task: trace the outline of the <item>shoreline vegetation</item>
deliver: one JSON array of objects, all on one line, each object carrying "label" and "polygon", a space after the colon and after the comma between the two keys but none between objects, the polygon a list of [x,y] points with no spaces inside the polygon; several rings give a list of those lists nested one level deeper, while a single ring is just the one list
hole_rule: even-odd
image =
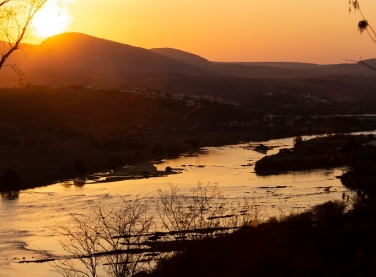
[{"label": "shoreline vegetation", "polygon": [[[143,254],[158,258],[155,268],[145,271],[141,268],[133,276],[285,276],[374,276],[376,272],[376,241],[374,237],[376,230],[374,180],[366,187],[362,186],[362,180],[374,176],[376,149],[374,145],[375,139],[373,135],[329,134],[306,140],[299,136],[294,138],[294,147],[290,149],[282,149],[278,154],[262,158],[258,163],[268,159],[277,160],[271,165],[282,168],[278,172],[294,170],[306,170],[331,166],[343,166],[344,175],[340,177],[343,184],[358,194],[350,199],[343,194],[343,201],[332,201],[324,203],[298,214],[281,215],[264,220],[256,216],[259,212],[254,214],[240,226],[227,233],[225,228],[217,235],[206,236],[204,232],[215,233],[217,228],[197,229],[176,228],[169,232],[158,232],[147,235],[147,240],[141,245],[151,247],[146,250],[122,252],[117,254],[134,255]],[[165,203],[175,203],[178,207],[182,206],[179,200],[174,198],[174,191],[170,195],[159,192],[161,199],[170,200]],[[255,144],[253,151],[268,151],[268,146]],[[200,236],[187,239],[187,234],[198,232]],[[365,173],[364,160],[372,164]],[[175,240],[164,240],[164,236],[176,236]],[[247,215],[249,210],[240,210],[242,216]],[[177,209],[171,209],[171,213],[184,212]],[[227,214],[213,218],[227,219]],[[264,168],[271,170],[270,162]],[[308,160],[314,161],[309,163],[301,162]],[[204,216],[209,222],[212,218]],[[278,163],[286,165],[281,167]]]},{"label": "shoreline vegetation", "polygon": [[[247,220],[238,228],[234,228],[231,232],[185,240],[187,230],[177,233],[184,234],[181,241],[158,241],[167,234],[159,233],[149,237],[147,244],[158,258],[158,252],[173,251],[173,254],[160,256],[155,267],[148,271],[139,271],[135,276],[282,276],[374,276],[376,272],[376,241],[374,237],[376,230],[376,203],[374,183],[376,152],[374,135],[328,134],[304,141],[301,136],[294,137],[294,147],[290,149],[282,149],[277,155],[267,156],[257,162],[264,163],[265,159],[272,159],[272,164],[268,161],[264,167],[269,172],[279,168],[278,172],[340,166],[344,174],[340,177],[342,184],[357,193],[351,200],[344,194],[341,201],[330,201],[313,207],[299,214],[282,215],[264,220],[255,216]],[[257,151],[268,151],[267,146],[259,144],[252,150]],[[246,209],[239,212],[244,215],[250,211]],[[217,218],[227,218],[226,214]],[[180,210],[173,210],[174,214]]]},{"label": "shoreline vegetation", "polygon": [[[269,102],[254,106],[249,103],[237,106],[228,101],[208,96],[197,97],[180,94],[172,95],[151,89],[137,90],[96,90],[73,86],[65,89],[40,88],[20,89],[0,89],[0,173],[3,177],[0,186],[0,191],[22,190],[51,184],[59,181],[81,179],[86,175],[102,172],[114,171],[123,166],[143,165],[180,155],[184,153],[197,151],[202,147],[226,145],[250,141],[258,141],[302,135],[333,133],[345,133],[376,129],[376,116],[344,116],[330,115],[310,116],[306,114],[295,116],[290,113],[272,116],[268,110]],[[326,106],[327,112],[339,112],[335,109],[331,110]],[[6,180],[9,176],[14,180],[7,184]],[[259,147],[258,151],[262,152],[268,150]],[[7,170],[10,175],[3,176]],[[305,111],[297,110],[297,114]]]},{"label": "shoreline vegetation", "polygon": [[251,140],[260,140],[266,137],[260,134],[250,135],[242,132],[238,133],[196,132],[175,132],[171,133],[153,133],[136,135],[132,136],[130,145],[105,149],[93,145],[84,138],[80,138],[40,145],[20,148],[9,149],[1,151],[4,170],[11,169],[19,175],[19,182],[10,187],[0,185],[0,191],[19,190],[28,189],[63,181],[71,182],[75,180],[94,179],[104,180],[109,175],[118,177],[111,177],[109,181],[131,178],[140,178],[155,177],[179,172],[179,169],[167,169],[163,171],[157,171],[153,165],[164,159],[176,157],[185,153],[199,154],[201,148],[206,147],[233,144]]},{"label": "shoreline vegetation", "polygon": [[183,250],[169,257],[159,260],[155,269],[150,272],[142,272],[139,276],[188,276],[313,276],[375,276],[376,272],[375,251],[376,242],[374,236],[376,230],[375,217],[361,206],[353,208],[347,203],[340,201],[334,201],[315,206],[308,210],[299,214],[283,215],[278,218],[271,218],[266,222],[252,226],[245,226],[228,235],[211,238],[203,239],[198,243],[190,244]]},{"label": "shoreline vegetation", "polygon": [[283,148],[276,154],[270,156],[266,155],[255,163],[255,172],[259,175],[269,175],[283,173],[289,171],[309,170],[322,168],[341,167],[345,172],[351,162],[350,157],[353,160],[366,157],[368,155],[372,155],[376,150],[375,143],[375,139],[373,135],[357,135],[357,136],[346,134],[329,134],[331,135],[320,136],[308,140],[304,140],[299,136],[295,138],[294,148]]},{"label": "shoreline vegetation", "polygon": [[[147,178],[179,173],[180,170],[168,169],[158,172],[152,164],[164,159],[177,157],[185,153],[199,154],[200,150],[205,147],[229,145],[252,141],[254,142],[288,137],[292,134],[281,136],[261,133],[251,134],[244,132],[174,132],[162,134],[158,133],[142,134],[134,137],[136,146],[130,148],[126,147],[111,149],[98,149],[85,140],[75,139],[35,146],[2,150],[2,163],[12,165],[8,167],[18,174],[20,181],[10,186],[0,186],[0,191],[4,192],[28,189],[63,182],[79,185],[85,179],[94,180],[98,182],[123,180],[135,178]],[[284,149],[272,157],[266,156],[255,163],[255,170],[257,174],[272,174],[292,170],[301,170],[341,165],[337,163],[329,163],[327,157],[327,150],[336,143],[344,144],[346,140],[346,135],[338,134],[326,137],[333,142],[325,148],[312,150],[311,142],[304,141],[301,147],[302,151],[295,151]],[[268,147],[260,144],[253,149],[262,153],[266,153]],[[370,137],[360,136],[362,142],[370,141]],[[309,156],[301,154],[308,151]],[[303,135],[313,135],[307,132]],[[314,159],[309,153],[314,153]],[[325,140],[324,136],[320,140]]]},{"label": "shoreline vegetation", "polygon": [[[18,197],[19,191],[60,182],[64,185],[85,185],[86,180],[100,182],[124,180],[128,178],[146,178],[168,174],[176,174],[180,170],[166,167],[165,171],[157,172],[153,164],[164,159],[176,157],[185,153],[198,154],[203,147],[226,145],[252,141],[256,142],[287,137],[295,137],[293,149],[282,149],[277,155],[267,156],[255,163],[256,174],[266,174],[285,171],[337,166],[343,167],[344,174],[340,178],[343,185],[357,193],[351,200],[343,194],[343,201],[326,202],[300,214],[283,215],[263,221],[256,217],[245,221],[232,231],[215,237],[210,234],[215,229],[180,226],[181,222],[189,222],[192,215],[197,219],[197,223],[216,228],[215,222],[233,220],[236,216],[225,214],[219,196],[217,216],[208,216],[213,206],[210,202],[203,209],[200,201],[216,199],[198,190],[189,203],[177,198],[177,187],[173,187],[170,195],[159,190],[160,201],[159,211],[164,219],[167,213],[183,216],[171,233],[150,233],[151,223],[141,202],[123,202],[125,206],[109,207],[108,212],[99,210],[95,221],[89,215],[74,218],[76,224],[62,230],[74,235],[77,227],[85,225],[93,232],[84,233],[90,241],[104,234],[91,228],[92,224],[104,224],[100,229],[110,223],[121,227],[118,221],[135,214],[129,211],[139,210],[146,236],[142,233],[136,235],[127,233],[115,238],[111,231],[107,237],[114,249],[120,250],[126,247],[122,243],[128,241],[129,251],[133,253],[134,245],[140,245],[139,237],[150,247],[159,248],[161,253],[171,246],[170,241],[164,244],[163,239],[168,235],[176,238],[179,248],[166,256],[160,256],[155,268],[145,271],[134,272],[133,276],[248,276],[376,276],[376,195],[375,191],[376,149],[365,144],[374,141],[373,135],[347,135],[352,132],[376,130],[376,122],[374,117],[322,117],[316,125],[310,118],[296,120],[296,126],[284,125],[282,116],[272,120],[269,116],[258,116],[260,120],[254,125],[247,125],[247,120],[256,118],[255,113],[244,117],[245,112],[233,107],[203,103],[196,107],[188,107],[171,99],[163,100],[137,99],[137,95],[106,91],[91,94],[84,90],[72,90],[66,94],[47,91],[35,94],[32,90],[0,95],[0,118],[4,119],[0,124],[0,169],[2,173],[0,187],[3,198],[12,199]],[[74,256],[84,262],[88,259],[99,259],[100,254],[108,258],[120,253],[109,251],[104,251],[90,255],[79,253]],[[74,270],[69,260],[60,259],[51,262],[63,262],[61,269]],[[268,146],[255,144],[252,150],[267,154]],[[128,268],[128,263],[113,262],[108,265],[118,269]],[[192,229],[199,234],[192,244],[184,238],[191,236]],[[313,139],[305,141],[303,135],[323,134]],[[239,215],[245,217],[249,210],[239,206]],[[113,217],[113,208],[119,208],[119,216]],[[165,228],[175,227],[166,221]],[[208,230],[210,238],[201,235]],[[140,222],[132,218],[128,218],[129,222]],[[197,216],[197,209],[202,213]]]}]

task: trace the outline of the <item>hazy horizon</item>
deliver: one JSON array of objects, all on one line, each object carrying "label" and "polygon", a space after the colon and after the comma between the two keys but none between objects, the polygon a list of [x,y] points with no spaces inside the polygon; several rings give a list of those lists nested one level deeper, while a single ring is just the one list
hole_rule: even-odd
[{"label": "hazy horizon", "polygon": [[[65,34],[74,33],[86,35],[105,40],[126,45],[143,48],[147,50],[158,49],[171,49],[178,50],[192,54],[196,55],[209,61],[215,63],[286,63],[309,64],[326,65],[345,64],[349,64],[357,62],[361,60],[351,60],[347,59],[341,62],[335,63],[323,63],[309,62],[297,60],[211,60],[204,56],[199,55],[198,53],[190,52],[188,50],[169,47],[167,46],[161,47],[157,47],[145,48],[141,46],[137,45],[132,45],[128,43],[114,40],[101,37],[97,37],[97,36],[79,32],[72,31],[68,31],[46,37],[42,40],[37,42],[28,40],[23,44],[30,44],[36,46],[40,45],[46,40],[53,37]],[[376,57],[370,57],[366,59],[373,59]]]},{"label": "hazy horizon", "polygon": [[[325,1],[307,1],[289,0],[285,1],[267,0],[260,2],[241,0],[232,1],[218,0],[197,1],[147,0],[141,1],[131,0],[127,1],[109,0],[105,1],[73,0],[63,0],[60,7],[57,0],[49,0],[50,5],[41,13],[27,42],[37,44],[50,35],[65,32],[78,32],[147,49],[164,47],[178,49],[201,56],[211,61],[230,62],[296,62],[322,64],[332,64],[345,63],[349,60],[369,59],[375,56],[376,45],[371,41],[366,33],[360,35],[356,25],[361,18],[359,13],[349,13],[349,2],[343,0]],[[361,1],[363,11],[371,25],[373,17],[368,18],[376,8],[376,3]]]}]

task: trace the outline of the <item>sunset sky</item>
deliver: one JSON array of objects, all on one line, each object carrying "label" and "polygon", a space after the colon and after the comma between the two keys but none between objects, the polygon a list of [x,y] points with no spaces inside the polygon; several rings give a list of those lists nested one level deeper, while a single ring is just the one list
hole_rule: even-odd
[{"label": "sunset sky", "polygon": [[[70,21],[64,31],[81,32],[98,37],[145,48],[166,47],[176,48],[199,55],[212,61],[290,61],[320,63],[320,64],[349,62],[347,60],[356,60],[376,57],[376,46],[365,33],[360,35],[357,30],[357,23],[361,17],[359,13],[349,13],[348,0],[304,0],[263,0],[259,1],[249,0],[65,0],[61,17],[69,17]],[[370,23],[375,19],[371,17],[376,10],[376,1],[362,0],[361,6]]]}]

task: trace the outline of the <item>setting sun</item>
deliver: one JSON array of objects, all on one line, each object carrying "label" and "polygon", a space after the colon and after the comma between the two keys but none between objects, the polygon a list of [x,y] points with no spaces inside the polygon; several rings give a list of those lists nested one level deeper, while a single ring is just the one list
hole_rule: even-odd
[{"label": "setting sun", "polygon": [[45,7],[37,13],[33,20],[32,26],[35,34],[40,37],[44,38],[61,33],[67,30],[68,27],[71,20],[71,18],[67,10],[60,4],[55,1],[51,1],[49,5]]},{"label": "setting sun", "polygon": [[260,0],[0,0],[0,277],[98,277],[249,276],[376,276],[376,0]]}]

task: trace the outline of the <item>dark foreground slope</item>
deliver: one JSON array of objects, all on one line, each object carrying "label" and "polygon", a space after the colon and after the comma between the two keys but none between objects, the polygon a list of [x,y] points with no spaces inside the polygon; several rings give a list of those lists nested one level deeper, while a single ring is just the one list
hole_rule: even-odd
[{"label": "dark foreground slope", "polygon": [[[332,151],[331,156],[336,161],[341,161],[346,170],[340,179],[344,186],[356,193],[351,196],[343,194],[342,201],[326,202],[300,214],[281,216],[279,220],[272,218],[267,222],[258,225],[254,220],[247,226],[229,235],[221,236],[214,239],[205,239],[193,244],[188,244],[184,250],[159,261],[156,269],[144,276],[332,276],[376,276],[376,270],[376,191],[375,187],[376,163],[375,146],[361,145],[370,138],[363,136],[339,136],[337,137],[317,138],[310,141],[300,142],[297,147],[303,147],[299,151],[309,150],[311,158],[315,156],[315,151]],[[297,159],[295,163],[301,162]]]},{"label": "dark foreground slope", "polygon": [[369,213],[361,209],[345,212],[345,204],[341,202],[329,202],[315,207],[311,210],[300,214],[285,217],[280,220],[272,219],[268,222],[252,227],[245,227],[235,233],[214,239],[207,239],[188,247],[183,251],[175,254],[171,257],[159,261],[156,269],[146,276],[257,276],[376,276],[375,251],[376,241],[373,234],[376,230],[375,220]]}]

